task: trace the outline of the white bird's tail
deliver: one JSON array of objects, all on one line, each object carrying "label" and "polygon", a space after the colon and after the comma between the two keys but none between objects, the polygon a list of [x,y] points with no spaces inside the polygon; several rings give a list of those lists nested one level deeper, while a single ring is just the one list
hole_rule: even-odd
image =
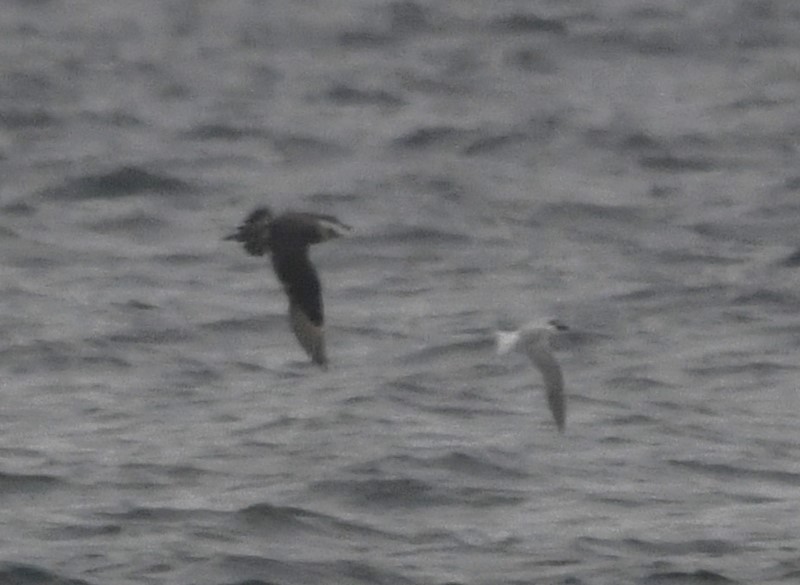
[{"label": "white bird's tail", "polygon": [[518,342],[520,341],[521,335],[520,331],[497,331],[495,334],[496,338],[497,354],[500,355],[506,354],[514,349]]}]

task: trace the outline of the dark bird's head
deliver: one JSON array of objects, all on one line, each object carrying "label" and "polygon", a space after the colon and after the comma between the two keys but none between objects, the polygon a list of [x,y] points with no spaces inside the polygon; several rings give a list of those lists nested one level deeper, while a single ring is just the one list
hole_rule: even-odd
[{"label": "dark bird's head", "polygon": [[346,234],[351,229],[332,216],[305,212],[287,212],[273,219],[270,225],[270,247],[272,253],[280,255],[305,250],[308,246],[326,241]]},{"label": "dark bird's head", "polygon": [[568,326],[561,321],[555,318],[554,318],[547,321],[547,325],[551,328],[556,331],[566,331],[570,329]]},{"label": "dark bird's head", "polygon": [[315,219],[316,228],[319,239],[316,243],[322,242],[349,234],[353,229],[349,226],[344,224],[334,217],[327,215],[313,215],[312,218]]}]

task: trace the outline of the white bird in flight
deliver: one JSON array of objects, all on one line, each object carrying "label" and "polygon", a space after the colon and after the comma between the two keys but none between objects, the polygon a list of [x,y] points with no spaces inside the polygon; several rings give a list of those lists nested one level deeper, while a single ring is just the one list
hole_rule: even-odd
[{"label": "white bird in flight", "polygon": [[544,381],[548,404],[559,431],[564,432],[566,417],[566,405],[563,386],[563,376],[561,368],[550,350],[550,336],[557,331],[569,330],[567,326],[557,320],[553,319],[544,323],[536,322],[528,324],[516,331],[496,331],[497,354],[505,354],[515,349],[523,350],[540,372]]}]

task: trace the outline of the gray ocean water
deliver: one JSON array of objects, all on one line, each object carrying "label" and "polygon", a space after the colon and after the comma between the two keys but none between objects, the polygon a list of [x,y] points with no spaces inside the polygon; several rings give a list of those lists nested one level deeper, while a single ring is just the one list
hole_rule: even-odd
[{"label": "gray ocean water", "polygon": [[[0,12],[0,584],[384,585],[796,583],[800,577],[800,155],[800,3],[788,0],[369,1],[5,0]],[[256,205],[334,214],[355,228],[353,236],[315,247],[312,254],[325,288],[330,370],[309,366],[287,323],[285,297],[267,262],[221,240]],[[522,356],[495,356],[491,332],[551,315],[572,326],[554,345],[569,392],[566,434],[556,433],[537,373]]]}]

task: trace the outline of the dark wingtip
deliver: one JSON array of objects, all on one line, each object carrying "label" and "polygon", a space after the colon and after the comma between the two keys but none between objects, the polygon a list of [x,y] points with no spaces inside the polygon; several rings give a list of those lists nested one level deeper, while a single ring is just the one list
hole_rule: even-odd
[{"label": "dark wingtip", "polygon": [[324,332],[322,324],[321,315],[318,323],[315,323],[298,303],[290,296],[290,306],[289,311],[290,323],[296,338],[307,354],[315,364],[323,368],[327,368],[327,358],[325,349]]},{"label": "dark wingtip", "polygon": [[271,210],[267,207],[263,206],[253,210],[238,227],[236,232],[223,237],[223,241],[236,241],[242,243],[247,253],[256,256],[263,256],[269,249],[269,225],[273,217]]}]

